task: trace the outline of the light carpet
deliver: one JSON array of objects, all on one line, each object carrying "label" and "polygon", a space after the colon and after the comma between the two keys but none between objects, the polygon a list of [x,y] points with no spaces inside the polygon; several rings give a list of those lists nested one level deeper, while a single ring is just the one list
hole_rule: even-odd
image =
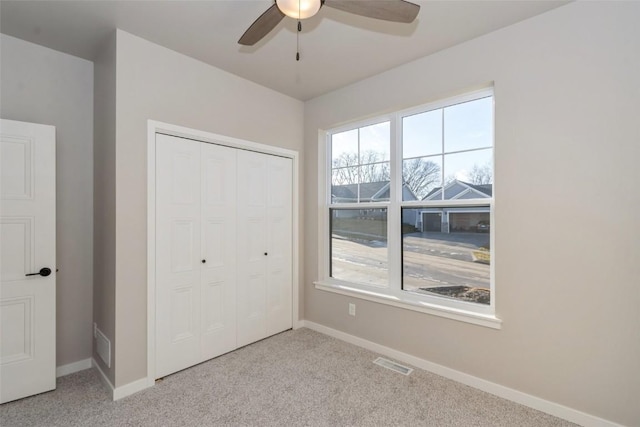
[{"label": "light carpet", "polygon": [[568,422],[416,368],[411,375],[405,376],[371,363],[378,354],[307,329],[285,332],[167,377],[151,388],[115,402],[111,401],[95,370],[91,369],[59,378],[57,390],[0,406],[0,423],[3,427],[16,426],[270,426],[384,426],[390,425],[417,426],[574,426]]}]

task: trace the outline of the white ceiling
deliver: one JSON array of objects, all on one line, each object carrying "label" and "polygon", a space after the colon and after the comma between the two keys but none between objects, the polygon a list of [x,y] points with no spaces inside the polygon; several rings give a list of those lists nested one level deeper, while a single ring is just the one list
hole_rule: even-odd
[{"label": "white ceiling", "polygon": [[314,17],[304,22],[300,42],[301,61],[295,62],[296,44],[295,21],[287,17],[264,39],[253,47],[240,46],[236,42],[249,25],[272,4],[272,0],[198,1],[13,1],[1,0],[0,5],[0,32],[91,60],[102,42],[114,29],[118,28],[301,100],[309,99],[394,67],[547,11],[567,3],[567,1],[446,1],[418,0],[422,10],[413,24],[392,23],[357,16],[325,7]]}]

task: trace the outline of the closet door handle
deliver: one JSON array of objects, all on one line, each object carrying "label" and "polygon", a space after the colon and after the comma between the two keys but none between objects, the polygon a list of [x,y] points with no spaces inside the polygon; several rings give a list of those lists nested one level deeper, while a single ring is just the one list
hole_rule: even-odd
[{"label": "closet door handle", "polygon": [[205,264],[206,262],[206,261],[204,258],[201,262],[203,263],[201,264]]},{"label": "closet door handle", "polygon": [[264,255],[267,256],[268,254],[269,253],[265,252]]}]

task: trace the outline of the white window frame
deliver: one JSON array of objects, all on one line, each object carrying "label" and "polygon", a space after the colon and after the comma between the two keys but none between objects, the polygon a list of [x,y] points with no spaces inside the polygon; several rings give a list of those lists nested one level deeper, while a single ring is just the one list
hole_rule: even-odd
[{"label": "white window frame", "polygon": [[[462,301],[444,297],[426,295],[402,290],[401,263],[402,252],[400,215],[402,207],[447,208],[468,208],[489,206],[491,228],[490,233],[490,247],[491,259],[495,261],[494,228],[494,197],[487,199],[422,201],[402,201],[402,118],[408,116],[446,107],[491,96],[495,100],[493,87],[477,91],[404,110],[348,124],[328,130],[320,130],[318,134],[319,140],[318,189],[319,237],[318,280],[314,282],[316,289],[332,292],[358,298],[497,329],[501,329],[501,320],[495,316],[495,262],[490,264],[490,304],[486,305]],[[390,202],[342,203],[332,205],[330,192],[332,163],[331,154],[331,135],[379,123],[390,121],[390,175],[391,179]],[[332,209],[354,209],[386,208],[387,212],[388,285],[384,287],[350,282],[330,277],[330,211]],[[495,158],[495,140],[493,136],[493,155]],[[495,182],[492,193],[495,197]]]}]

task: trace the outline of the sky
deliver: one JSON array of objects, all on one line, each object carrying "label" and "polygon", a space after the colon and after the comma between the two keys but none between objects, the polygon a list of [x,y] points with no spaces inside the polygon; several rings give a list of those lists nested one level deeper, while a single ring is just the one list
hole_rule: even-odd
[{"label": "sky", "polygon": [[[469,174],[474,166],[492,165],[493,151],[492,147],[493,107],[493,97],[484,98],[422,113],[403,117],[402,122],[402,150],[404,159],[419,158],[432,161],[441,166],[442,176],[446,181],[452,177],[464,181],[469,181]],[[390,125],[388,121],[332,135],[332,160],[345,153],[362,153],[369,150],[382,154],[380,160],[389,160],[390,146]]]}]

